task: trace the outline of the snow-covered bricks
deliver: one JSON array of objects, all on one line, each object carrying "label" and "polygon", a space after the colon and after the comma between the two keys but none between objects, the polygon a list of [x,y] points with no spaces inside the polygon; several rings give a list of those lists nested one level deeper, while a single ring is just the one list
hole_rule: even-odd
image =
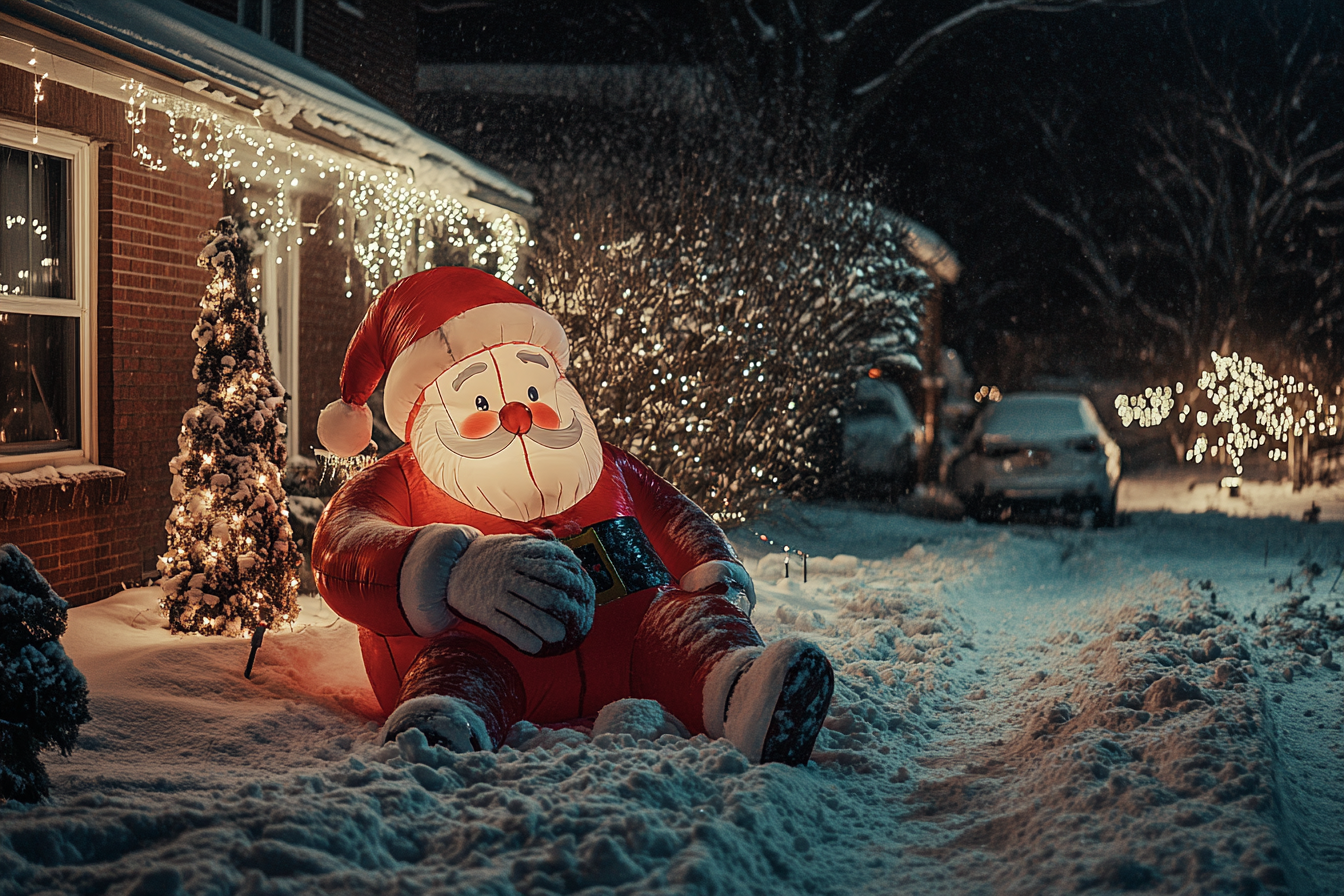
[{"label": "snow-covered bricks", "polygon": [[88,583],[102,595],[118,584],[109,567],[115,564],[111,544],[103,542],[106,535],[98,525],[110,507],[125,502],[127,487],[125,474],[120,470],[92,465],[57,467],[46,466],[16,474],[0,473],[0,532],[22,527],[23,551],[44,557],[43,574],[68,583]]},{"label": "snow-covered bricks", "polygon": [[0,518],[5,520],[80,508],[118,504],[125,500],[126,491],[125,474],[120,470],[92,465],[57,468],[46,466],[16,474],[0,472]]}]

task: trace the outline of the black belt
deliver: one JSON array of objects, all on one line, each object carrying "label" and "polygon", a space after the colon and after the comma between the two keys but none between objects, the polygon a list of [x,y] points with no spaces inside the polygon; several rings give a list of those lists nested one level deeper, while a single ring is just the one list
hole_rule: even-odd
[{"label": "black belt", "polygon": [[599,522],[584,529],[578,535],[562,540],[578,557],[583,567],[592,579],[596,589],[596,602],[599,607],[625,596],[648,588],[673,583],[673,578],[650,543],[635,517],[626,516]]}]

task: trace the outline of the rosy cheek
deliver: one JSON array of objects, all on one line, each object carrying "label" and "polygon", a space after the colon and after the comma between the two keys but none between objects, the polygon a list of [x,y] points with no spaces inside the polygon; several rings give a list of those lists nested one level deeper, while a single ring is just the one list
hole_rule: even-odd
[{"label": "rosy cheek", "polygon": [[529,403],[528,406],[532,414],[533,423],[543,429],[558,429],[560,424],[558,413],[548,405],[539,403]]},{"label": "rosy cheek", "polygon": [[500,425],[497,412],[484,411],[471,413],[463,421],[459,429],[462,436],[471,439],[484,437],[495,430]]}]

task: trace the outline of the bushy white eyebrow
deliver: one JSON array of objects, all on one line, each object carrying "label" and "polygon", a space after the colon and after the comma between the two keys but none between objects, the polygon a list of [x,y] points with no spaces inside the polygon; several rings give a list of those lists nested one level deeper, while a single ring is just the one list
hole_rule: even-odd
[{"label": "bushy white eyebrow", "polygon": [[518,352],[516,356],[520,361],[535,363],[549,369],[549,362],[543,354],[524,350]]},{"label": "bushy white eyebrow", "polygon": [[488,368],[486,364],[478,362],[470,365],[455,378],[452,385],[454,391],[459,390],[462,384],[470,377],[480,373],[485,372]]}]

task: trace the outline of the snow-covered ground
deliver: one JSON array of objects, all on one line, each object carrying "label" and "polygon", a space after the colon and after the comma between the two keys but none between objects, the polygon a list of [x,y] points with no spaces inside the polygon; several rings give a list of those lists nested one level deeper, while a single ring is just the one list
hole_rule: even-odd
[{"label": "snow-covered ground", "polygon": [[1183,513],[1202,513],[1208,511],[1239,517],[1259,517],[1278,516],[1300,521],[1305,513],[1315,515],[1321,521],[1344,521],[1344,488],[1308,485],[1295,493],[1287,480],[1261,482],[1247,480],[1239,487],[1237,495],[1217,481],[1211,481],[1186,466],[1166,473],[1121,479],[1117,504],[1121,509],[1133,512],[1168,510]]},{"label": "snow-covered ground", "polygon": [[[169,635],[155,609],[157,591],[142,588],[72,612],[64,646],[90,681],[92,716],[72,757],[47,756],[54,798],[43,806],[0,806],[0,894],[553,893],[971,894],[1142,891],[1344,893],[1344,683],[1335,658],[1344,656],[1344,527],[1330,510],[1315,524],[1266,497],[1245,514],[1185,513],[1191,490],[1137,483],[1121,494],[1129,525],[1102,531],[926,521],[859,507],[793,507],[734,536],[758,574],[757,624],[768,639],[802,634],[826,648],[838,670],[836,700],[809,765],[750,767],[725,741],[638,738],[639,714],[628,716],[629,733],[539,730],[523,723],[498,754],[450,755],[411,735],[383,747],[353,630],[310,596],[294,629],[267,634],[252,680],[242,678],[248,642]],[[807,584],[758,535],[832,561],[810,563]],[[1336,490],[1315,496],[1318,506],[1341,506]]]}]

